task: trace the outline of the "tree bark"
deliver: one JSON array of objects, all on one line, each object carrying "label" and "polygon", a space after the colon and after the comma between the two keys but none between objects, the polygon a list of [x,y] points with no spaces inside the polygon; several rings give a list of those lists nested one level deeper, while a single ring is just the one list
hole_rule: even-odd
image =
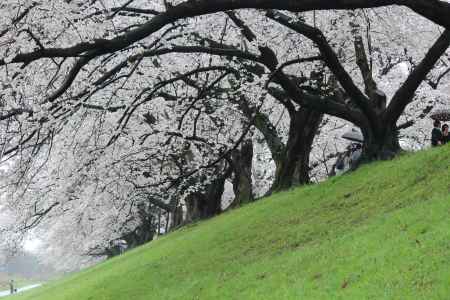
[{"label": "tree bark", "polygon": [[[392,127],[386,127],[376,131],[367,127],[362,129],[365,141],[363,149],[363,154],[361,159],[364,161],[383,160],[392,159],[401,149],[398,138],[398,132],[396,128]],[[377,134],[376,132],[380,132]]]},{"label": "tree bark", "polygon": [[309,169],[309,162],[310,154],[313,142],[323,115],[317,112],[305,109],[301,109],[293,115],[291,121],[289,135],[287,144],[285,148],[284,153],[281,160],[276,163],[277,168],[274,183],[271,190],[276,191],[287,189],[295,185],[310,184]]},{"label": "tree bark", "polygon": [[[172,214],[171,212],[172,217],[170,221],[170,231],[171,230],[180,226],[183,225],[183,213],[182,208],[179,204],[173,211]],[[166,234],[168,229],[166,225]],[[170,218],[170,213],[169,216]]]},{"label": "tree bark", "polygon": [[222,176],[217,178],[202,191],[195,192],[189,195],[186,199],[186,207],[187,209],[185,223],[189,223],[194,222],[198,220],[210,218],[220,213],[221,211],[221,201],[224,190],[224,185],[226,176]]},{"label": "tree bark", "polygon": [[253,149],[253,144],[250,138],[242,143],[241,148],[233,152],[232,159],[233,169],[234,173],[232,182],[234,191],[235,197],[231,206],[236,207],[246,203],[252,202],[254,198],[252,190],[252,171]]}]

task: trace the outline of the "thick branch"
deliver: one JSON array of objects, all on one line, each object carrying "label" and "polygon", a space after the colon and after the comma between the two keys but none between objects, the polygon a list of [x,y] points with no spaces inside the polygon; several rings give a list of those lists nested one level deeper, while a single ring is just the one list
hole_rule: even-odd
[{"label": "thick branch", "polygon": [[366,96],[367,94],[372,101],[376,98],[377,83],[373,80],[372,71],[369,65],[368,59],[366,53],[362,37],[359,31],[359,25],[352,23],[353,29],[354,41],[354,45],[356,58],[356,62],[358,66],[364,81]]},{"label": "thick branch", "polygon": [[27,114],[32,115],[33,113],[33,111],[29,109],[19,108],[15,109],[12,109],[6,112],[7,113],[0,114],[0,120],[5,120],[15,116],[20,115],[24,113],[29,113]]},{"label": "thick branch", "polygon": [[[307,108],[346,120],[354,124],[359,127],[368,127],[367,120],[363,114],[359,111],[351,108],[342,103],[334,99],[335,97],[331,96],[325,97],[313,95],[308,94],[302,91],[296,91],[302,93],[302,98],[293,99],[293,101],[302,106]],[[279,89],[273,87],[269,87],[269,93],[279,101],[284,101],[288,98],[288,94]],[[293,86],[288,88],[294,88]]]},{"label": "thick branch", "polygon": [[267,16],[277,22],[312,40],[318,47],[327,65],[333,73],[352,100],[361,110],[372,124],[376,124],[376,116],[374,111],[370,105],[369,100],[354,83],[351,77],[341,64],[336,54],[329,44],[321,31],[302,22],[296,21],[288,16],[276,11],[271,10],[267,12]]},{"label": "thick branch", "polygon": [[[164,13],[158,14],[149,21],[135,29],[109,40],[104,39],[96,40],[92,42],[81,43],[67,48],[59,48],[47,49],[19,55],[12,59],[13,63],[21,62],[25,63],[45,57],[74,57],[91,50],[96,50],[98,55],[109,53],[120,50],[151,35],[167,25],[181,19],[231,10],[251,8],[260,9],[271,9],[288,10],[294,12],[303,12],[315,10],[346,9],[371,8],[384,6],[397,5],[407,6],[419,14],[440,25],[450,29],[450,3],[438,0],[337,0],[333,1],[327,0],[305,0],[301,1],[283,0],[272,1],[266,0],[200,0],[196,1],[186,1],[169,9]],[[3,58],[0,62],[0,66],[6,63]]]},{"label": "thick branch", "polygon": [[260,58],[256,55],[248,52],[241,51],[237,49],[221,48],[210,47],[196,46],[172,46],[169,48],[162,48],[154,50],[148,50],[143,52],[143,53],[132,56],[120,63],[107,72],[100,78],[93,83],[96,85],[100,85],[108,79],[116,74],[122,69],[128,66],[129,63],[137,60],[143,57],[152,57],[159,56],[167,54],[176,53],[203,53],[212,55],[216,55],[230,57],[237,57],[255,62],[259,62]]},{"label": "thick branch", "polygon": [[246,117],[250,120],[254,117],[254,124],[257,129],[262,133],[274,159],[278,159],[282,156],[285,146],[282,140],[279,136],[276,129],[266,114],[260,112],[255,108],[250,107],[248,101],[245,96],[241,96],[238,102],[239,107]]},{"label": "thick branch", "polygon": [[384,115],[384,120],[393,126],[401,115],[408,104],[412,102],[414,96],[417,89],[423,81],[439,59],[446,51],[450,45],[450,30],[445,30],[434,44],[429,50],[424,58],[421,62],[411,73],[407,79],[393,97]]}]

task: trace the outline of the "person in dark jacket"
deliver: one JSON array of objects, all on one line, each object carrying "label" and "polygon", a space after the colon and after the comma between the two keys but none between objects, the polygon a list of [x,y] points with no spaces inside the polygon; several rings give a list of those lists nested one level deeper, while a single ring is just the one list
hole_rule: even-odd
[{"label": "person in dark jacket", "polygon": [[432,129],[431,138],[431,145],[434,147],[442,144],[442,134],[441,127],[440,129],[441,124],[439,120],[435,120],[433,126],[434,124],[434,128]]},{"label": "person in dark jacket", "polygon": [[445,144],[449,142],[450,142],[449,127],[449,125],[448,124],[444,124],[442,127],[442,133],[441,144]]},{"label": "person in dark jacket", "polygon": [[11,279],[9,283],[10,289],[10,294],[12,294],[16,292],[17,290],[16,288],[15,290],[14,284],[14,280]]}]

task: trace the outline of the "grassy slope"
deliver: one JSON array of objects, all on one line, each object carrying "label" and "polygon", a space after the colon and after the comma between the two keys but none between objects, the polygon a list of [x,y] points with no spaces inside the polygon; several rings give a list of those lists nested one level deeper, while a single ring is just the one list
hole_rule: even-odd
[{"label": "grassy slope", "polygon": [[362,168],[353,174],[332,179],[322,184],[285,192],[202,223],[180,230],[127,254],[62,280],[17,297],[21,299],[45,300],[64,299],[266,299],[450,299],[450,147],[404,156],[391,162],[376,163]]}]

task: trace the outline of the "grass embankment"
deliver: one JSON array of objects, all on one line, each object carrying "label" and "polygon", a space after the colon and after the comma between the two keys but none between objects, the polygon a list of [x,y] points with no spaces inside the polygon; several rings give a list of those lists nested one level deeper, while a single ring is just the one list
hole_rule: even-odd
[{"label": "grass embankment", "polygon": [[112,299],[356,299],[450,299],[450,147],[401,156],[394,161],[377,163],[363,167],[355,173],[332,179],[322,184],[284,192],[210,220],[180,230],[126,254],[74,275],[12,299],[49,300]]}]

